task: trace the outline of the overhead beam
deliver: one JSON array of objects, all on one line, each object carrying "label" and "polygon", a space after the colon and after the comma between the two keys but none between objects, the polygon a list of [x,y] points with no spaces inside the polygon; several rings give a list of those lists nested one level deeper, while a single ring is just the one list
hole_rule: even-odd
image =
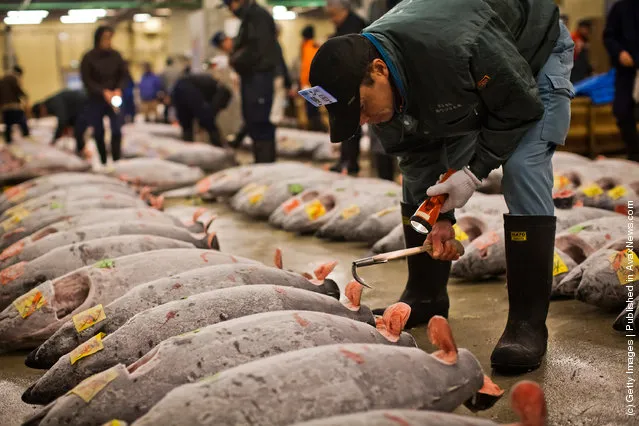
[{"label": "overhead beam", "polygon": [[[183,1],[175,0],[164,2],[152,3],[142,0],[99,0],[95,1],[89,1],[80,3],[69,1],[31,3],[25,10],[59,10],[97,8],[108,9],[121,9],[140,8],[145,9],[165,8],[188,9],[197,9],[201,8],[201,1]],[[0,11],[15,10],[20,10],[23,4],[17,1],[10,3],[0,2]]]},{"label": "overhead beam", "polygon": [[322,7],[326,6],[326,0],[267,0],[268,5],[275,6],[279,5],[289,7]]}]

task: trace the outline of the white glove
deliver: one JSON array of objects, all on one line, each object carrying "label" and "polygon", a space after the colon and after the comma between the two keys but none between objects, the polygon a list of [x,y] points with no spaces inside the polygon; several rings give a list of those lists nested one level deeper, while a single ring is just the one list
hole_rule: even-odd
[{"label": "white glove", "polygon": [[428,188],[427,195],[431,197],[444,194],[448,194],[448,198],[443,205],[441,211],[442,213],[464,206],[471,197],[475,191],[480,186],[481,182],[466,166],[453,174],[445,181]]}]

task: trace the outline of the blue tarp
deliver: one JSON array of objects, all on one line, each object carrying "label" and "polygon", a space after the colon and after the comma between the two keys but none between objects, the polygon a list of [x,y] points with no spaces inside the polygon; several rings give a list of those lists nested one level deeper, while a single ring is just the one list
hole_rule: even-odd
[{"label": "blue tarp", "polygon": [[590,77],[574,84],[575,92],[577,96],[585,96],[589,97],[594,105],[608,104],[613,102],[615,89],[614,90],[615,80],[615,70],[613,69],[607,73]]}]

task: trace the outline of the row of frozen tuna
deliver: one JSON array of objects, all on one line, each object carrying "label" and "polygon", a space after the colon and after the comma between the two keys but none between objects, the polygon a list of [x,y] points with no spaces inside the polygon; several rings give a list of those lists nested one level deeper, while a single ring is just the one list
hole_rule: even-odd
[{"label": "row of frozen tuna", "polygon": [[[276,130],[276,148],[278,156],[283,158],[298,159],[309,159],[314,161],[321,162],[336,160],[339,156],[338,151],[338,146],[331,143],[328,133],[308,131],[298,129],[279,127]],[[253,143],[250,137],[246,137],[242,145],[247,148]]]}]

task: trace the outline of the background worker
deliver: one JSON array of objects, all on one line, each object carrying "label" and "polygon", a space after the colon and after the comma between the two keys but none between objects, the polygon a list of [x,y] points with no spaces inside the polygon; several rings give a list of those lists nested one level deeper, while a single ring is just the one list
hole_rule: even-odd
[{"label": "background worker", "polygon": [[171,94],[172,103],[176,111],[177,118],[182,129],[184,141],[194,141],[194,120],[198,121],[199,125],[208,132],[210,143],[216,146],[223,146],[216,122],[217,114],[229,104],[232,95],[231,91],[208,74],[202,73],[187,75],[178,80]]},{"label": "background worker", "polygon": [[0,79],[0,108],[5,126],[5,142],[9,145],[12,141],[12,129],[13,125],[18,125],[22,132],[23,137],[28,137],[30,134],[27,122],[25,111],[28,107],[28,97],[22,86],[22,78],[23,72],[22,68],[17,65],[13,67],[12,71]]},{"label": "background worker", "polygon": [[622,0],[614,4],[609,14],[604,32],[604,43],[610,57],[611,62],[616,70],[615,89],[615,96],[613,104],[613,112],[617,120],[617,124],[626,147],[628,159],[639,162],[639,136],[637,130],[637,120],[635,112],[636,103],[633,97],[633,90],[639,65],[639,0]]},{"label": "background worker", "polygon": [[73,133],[76,140],[76,151],[77,155],[82,156],[84,145],[84,133],[87,127],[86,119],[83,115],[89,98],[83,90],[74,90],[64,89],[41,102],[33,105],[32,110],[32,117],[37,118],[52,116],[57,118],[57,127],[50,145],[53,145],[66,133],[69,128],[73,128]]},{"label": "background worker", "polygon": [[152,119],[157,121],[157,109],[160,101],[164,96],[164,87],[161,78],[153,72],[152,67],[150,63],[144,63],[144,72],[138,85],[142,109],[146,122],[150,122]]},{"label": "background worker", "polygon": [[[454,248],[454,208],[463,207],[493,168],[503,167],[503,192],[509,211],[504,217],[509,312],[506,327],[491,356],[491,366],[499,370],[516,372],[538,368],[546,351],[548,334],[546,324],[551,287],[556,217],[552,197],[553,176],[551,159],[556,147],[565,142],[570,120],[570,99],[574,94],[569,78],[572,65],[574,44],[566,27],[560,23],[558,9],[552,0],[539,0],[520,10],[518,2],[499,2],[415,0],[401,3],[359,34],[329,39],[318,51],[311,66],[310,81],[316,92],[325,91],[324,102],[329,113],[331,142],[347,141],[365,123],[372,125],[386,151],[398,156],[403,178],[402,212],[406,247],[417,247],[428,241],[433,245],[433,256],[425,254],[408,258],[408,282],[400,300],[409,304],[412,310],[407,327],[426,323],[435,315],[447,316],[449,307],[447,284],[452,260],[459,258]],[[415,231],[408,220],[425,198],[447,193],[442,213],[428,237]],[[457,170],[446,182],[438,184],[438,178],[449,169]]]},{"label": "background worker", "polygon": [[242,21],[238,34],[234,41],[233,49],[230,55],[230,64],[239,75],[240,79],[242,104],[242,113],[247,132],[253,141],[253,147],[254,159],[256,163],[268,163],[275,162],[276,158],[275,127],[270,119],[271,110],[273,102],[275,72],[280,60],[280,56],[277,46],[275,23],[269,12],[260,6],[253,0],[224,0],[224,3],[234,15]]},{"label": "background worker", "polygon": [[171,102],[170,95],[176,83],[182,74],[182,70],[175,62],[173,58],[169,57],[166,61],[166,66],[160,77],[162,81],[162,86],[164,89],[164,95],[162,102],[164,105],[164,111],[163,115],[164,123],[169,124],[169,114]]},{"label": "background worker", "polygon": [[112,48],[112,38],[115,31],[109,26],[100,26],[96,31],[94,37],[94,48],[83,56],[81,67],[81,75],[84,86],[88,93],[87,114],[88,125],[94,128],[94,136],[102,165],[107,164],[107,152],[105,142],[105,133],[103,121],[104,116],[109,117],[111,128],[111,152],[113,160],[117,161],[121,155],[121,140],[122,136],[121,129],[123,121],[119,108],[112,105],[112,99],[116,96],[122,98],[122,92],[129,77],[127,66],[120,53]]},{"label": "background worker", "polygon": [[[366,22],[351,10],[351,4],[350,0],[327,0],[326,10],[330,19],[335,26],[335,32],[331,37],[343,36],[350,34],[359,34],[366,26]],[[341,172],[345,169],[349,175],[357,175],[360,170],[359,160],[360,154],[361,129],[359,129],[350,139],[342,141],[340,148],[340,158],[338,162],[330,168],[330,171]]]},{"label": "background worker", "polygon": [[[311,63],[319,47],[315,39],[315,31],[314,26],[308,25],[301,31],[302,41],[300,51],[300,68],[299,83],[300,89],[305,89],[310,88],[309,76]],[[314,131],[319,131],[326,132],[326,127],[322,122],[320,112],[318,108],[309,103],[305,103],[308,125],[308,129]]]}]

